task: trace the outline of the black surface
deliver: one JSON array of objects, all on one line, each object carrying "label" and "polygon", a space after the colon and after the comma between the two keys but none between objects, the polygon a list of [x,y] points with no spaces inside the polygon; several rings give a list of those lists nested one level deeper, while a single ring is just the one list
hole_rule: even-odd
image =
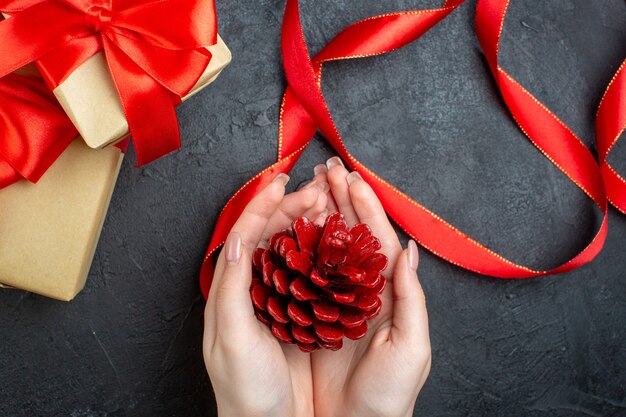
[{"label": "black surface", "polygon": [[[0,291],[0,416],[215,416],[214,401],[201,356],[202,300],[196,283],[200,264],[219,210],[237,188],[275,158],[278,105],[285,85],[280,61],[279,29],[284,3],[278,0],[242,0],[234,2],[218,1],[221,32],[234,53],[234,61],[217,82],[179,108],[184,149],[143,169],[132,169],[132,157],[125,160],[86,288],[70,305],[19,291]],[[515,261],[538,267],[553,267],[578,252],[594,233],[599,217],[592,204],[523,137],[502,105],[477,43],[473,26],[475,1],[470,1],[415,43],[386,57],[329,65],[323,78],[329,104],[350,149],[374,170],[466,232]],[[626,416],[626,217],[611,209],[608,239],[603,253],[591,264],[569,274],[522,281],[494,280],[463,271],[422,251],[420,277],[427,294],[434,362],[431,375],[418,400],[415,416]],[[501,64],[580,135],[587,144],[593,144],[593,118],[602,92],[626,52],[626,3],[621,0],[514,0],[505,24]],[[440,5],[438,1],[320,1],[302,2],[303,23],[311,50],[316,51],[346,24],[375,13]],[[292,174],[295,185],[309,176],[314,165],[332,154],[322,140],[313,142]],[[613,150],[612,163],[626,173],[626,144],[624,140]]]}]

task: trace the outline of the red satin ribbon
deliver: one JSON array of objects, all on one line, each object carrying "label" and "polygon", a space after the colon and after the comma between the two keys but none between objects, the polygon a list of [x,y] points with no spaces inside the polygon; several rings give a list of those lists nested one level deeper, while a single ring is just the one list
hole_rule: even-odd
[{"label": "red satin ribbon", "polygon": [[21,179],[26,179],[32,182],[36,182],[78,134],[75,128],[59,105],[42,79],[10,74],[0,80],[0,153],[0,189],[10,185]]},{"label": "red satin ribbon", "polygon": [[596,119],[596,138],[601,171],[605,184],[608,199],[617,209],[626,215],[626,181],[607,161],[609,153],[626,128],[626,60],[624,60],[609,84],[599,106]]},{"label": "red satin ribbon", "polygon": [[[371,185],[381,200],[388,214],[414,239],[435,254],[454,264],[478,273],[499,278],[526,278],[571,270],[591,261],[601,250],[607,234],[607,200],[599,167],[591,153],[569,128],[498,65],[498,47],[508,1],[502,0],[479,0],[476,15],[476,24],[479,40],[505,102],[519,126],[538,149],[594,201],[603,213],[603,221],[596,235],[584,250],[563,265],[549,270],[535,270],[512,262],[472,239],[417,202],[386,182],[354,158],[345,147],[331,116],[320,88],[322,64],[327,61],[367,57],[382,54],[401,47],[415,40],[459,6],[465,0],[447,0],[441,9],[400,12],[371,17],[350,26],[339,34],[312,60],[307,50],[300,22],[297,0],[287,0],[282,35],[283,60],[289,86],[284,95],[280,114],[278,158],[276,163],[267,168],[249,181],[234,195],[224,208],[218,220],[201,272],[201,288],[206,297],[213,274],[213,255],[222,244],[232,226],[249,200],[279,172],[289,172],[318,128],[341,157]],[[610,87],[603,104],[613,110],[621,96],[620,115],[624,113],[624,91],[617,87]],[[608,135],[611,140],[615,137],[613,128]],[[608,118],[613,120],[614,114],[609,112]],[[623,127],[623,120],[617,124]]]},{"label": "red satin ribbon", "polygon": [[0,23],[0,78],[35,60],[53,89],[87,59],[100,50],[104,52],[127,118],[135,147],[139,166],[181,147],[175,107],[197,82],[209,63],[211,55],[204,47],[217,43],[217,27],[215,7],[213,0],[157,0],[149,2],[134,0],[0,0],[0,11],[14,16]]}]

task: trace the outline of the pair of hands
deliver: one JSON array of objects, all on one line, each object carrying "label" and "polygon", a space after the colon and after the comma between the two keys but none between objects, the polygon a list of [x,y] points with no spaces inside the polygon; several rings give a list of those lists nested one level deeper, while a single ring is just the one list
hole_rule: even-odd
[{"label": "pair of hands", "polygon": [[[214,389],[220,417],[307,416],[377,416],[402,417],[411,416],[416,398],[430,372],[431,354],[424,294],[417,278],[418,255],[416,243],[410,241],[407,249],[403,250],[380,202],[371,188],[356,172],[349,173],[339,158],[335,157],[315,167],[313,180],[301,190],[285,196],[286,175],[280,174],[249,203],[231,231],[218,260],[205,312],[204,358]],[[382,243],[381,251],[389,258],[389,267],[383,272],[389,283],[381,295],[382,309],[378,316],[368,321],[369,331],[365,337],[357,341],[345,340],[343,348],[338,351],[319,350],[310,354],[301,352],[296,346],[280,343],[266,326],[255,318],[249,292],[252,275],[251,257],[255,248],[276,232],[289,227],[292,221],[303,215],[322,224],[327,214],[338,210],[344,215],[349,226],[366,222]]]}]

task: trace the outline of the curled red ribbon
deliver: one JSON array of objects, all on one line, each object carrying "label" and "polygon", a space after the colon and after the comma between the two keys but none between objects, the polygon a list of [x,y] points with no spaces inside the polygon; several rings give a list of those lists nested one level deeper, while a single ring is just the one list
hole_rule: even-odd
[{"label": "curled red ribbon", "polygon": [[625,195],[607,182],[605,171],[612,171],[606,162],[606,156],[624,128],[625,106],[623,64],[606,94],[598,115],[598,130],[606,139],[597,138],[605,152],[601,152],[602,173],[592,154],[565,124],[498,65],[498,46],[508,4],[508,0],[479,0],[476,13],[476,28],[481,45],[503,98],[512,115],[522,130],[538,149],[594,201],[603,214],[603,221],[594,238],[580,253],[564,264],[549,270],[536,270],[511,262],[468,236],[381,178],[354,158],[345,147],[326,104],[320,88],[322,64],[327,61],[368,57],[386,53],[412,42],[462,4],[464,0],[447,0],[440,9],[408,11],[375,16],[356,23],[343,30],[313,60],[308,53],[300,22],[297,0],[287,0],[282,33],[283,60],[288,83],[283,99],[280,116],[277,162],[264,170],[239,189],[227,204],[220,215],[201,270],[200,282],[204,296],[208,294],[213,273],[213,256],[223,243],[230,229],[249,200],[279,172],[289,172],[318,128],[340,156],[370,184],[381,200],[388,214],[414,239],[435,254],[458,266],[481,274],[499,278],[525,278],[568,271],[590,262],[601,250],[607,234],[607,200],[604,181],[609,189],[621,196]]},{"label": "curled red ribbon", "polygon": [[76,130],[42,79],[12,74],[0,79],[0,157],[0,189],[10,185],[21,179],[26,179],[32,182],[36,182],[78,134]]},{"label": "curled red ribbon", "polygon": [[0,78],[35,60],[51,87],[55,87],[87,59],[100,50],[104,52],[111,74],[120,97],[133,139],[139,166],[181,147],[175,107],[197,82],[209,63],[211,56],[205,47],[217,43],[217,25],[214,1],[210,0],[158,0],[149,2],[134,0],[0,0],[0,11],[13,16],[0,24]]},{"label": "curled red ribbon", "polygon": [[626,180],[607,161],[608,155],[626,128],[626,60],[624,60],[609,84],[599,106],[596,118],[596,138],[601,171],[605,184],[608,200],[622,213],[626,214]]}]

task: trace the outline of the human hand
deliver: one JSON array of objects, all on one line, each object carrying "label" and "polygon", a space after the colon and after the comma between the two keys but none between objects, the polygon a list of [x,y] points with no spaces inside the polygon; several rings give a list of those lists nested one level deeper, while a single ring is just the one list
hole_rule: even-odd
[{"label": "human hand", "polygon": [[323,350],[314,352],[311,356],[315,405],[315,415],[319,417],[350,416],[403,417],[412,415],[415,401],[430,371],[431,357],[427,315],[424,294],[417,278],[418,255],[416,243],[411,240],[407,249],[403,250],[380,202],[371,188],[356,172],[349,173],[344,167],[340,159],[336,157],[327,160],[327,166],[319,165],[315,167],[315,182],[330,184],[331,196],[328,200],[329,211],[338,210],[344,215],[349,226],[359,223],[367,223],[383,245],[381,251],[388,257],[389,267],[383,272],[389,283],[381,295],[382,309],[378,316],[368,321],[369,331],[365,337],[357,341],[345,340],[343,348],[336,352]]},{"label": "human hand", "polygon": [[215,393],[220,417],[313,416],[313,397],[310,355],[302,352],[294,345],[286,345],[279,342],[267,327],[255,317],[249,291],[252,277],[252,254],[258,244],[267,240],[274,233],[290,226],[291,222],[302,215],[314,220],[323,215],[327,205],[328,184],[312,182],[301,190],[285,196],[285,185],[289,178],[281,173],[250,202],[232,229],[219,256],[205,311],[205,329],[203,347],[205,362]]}]

